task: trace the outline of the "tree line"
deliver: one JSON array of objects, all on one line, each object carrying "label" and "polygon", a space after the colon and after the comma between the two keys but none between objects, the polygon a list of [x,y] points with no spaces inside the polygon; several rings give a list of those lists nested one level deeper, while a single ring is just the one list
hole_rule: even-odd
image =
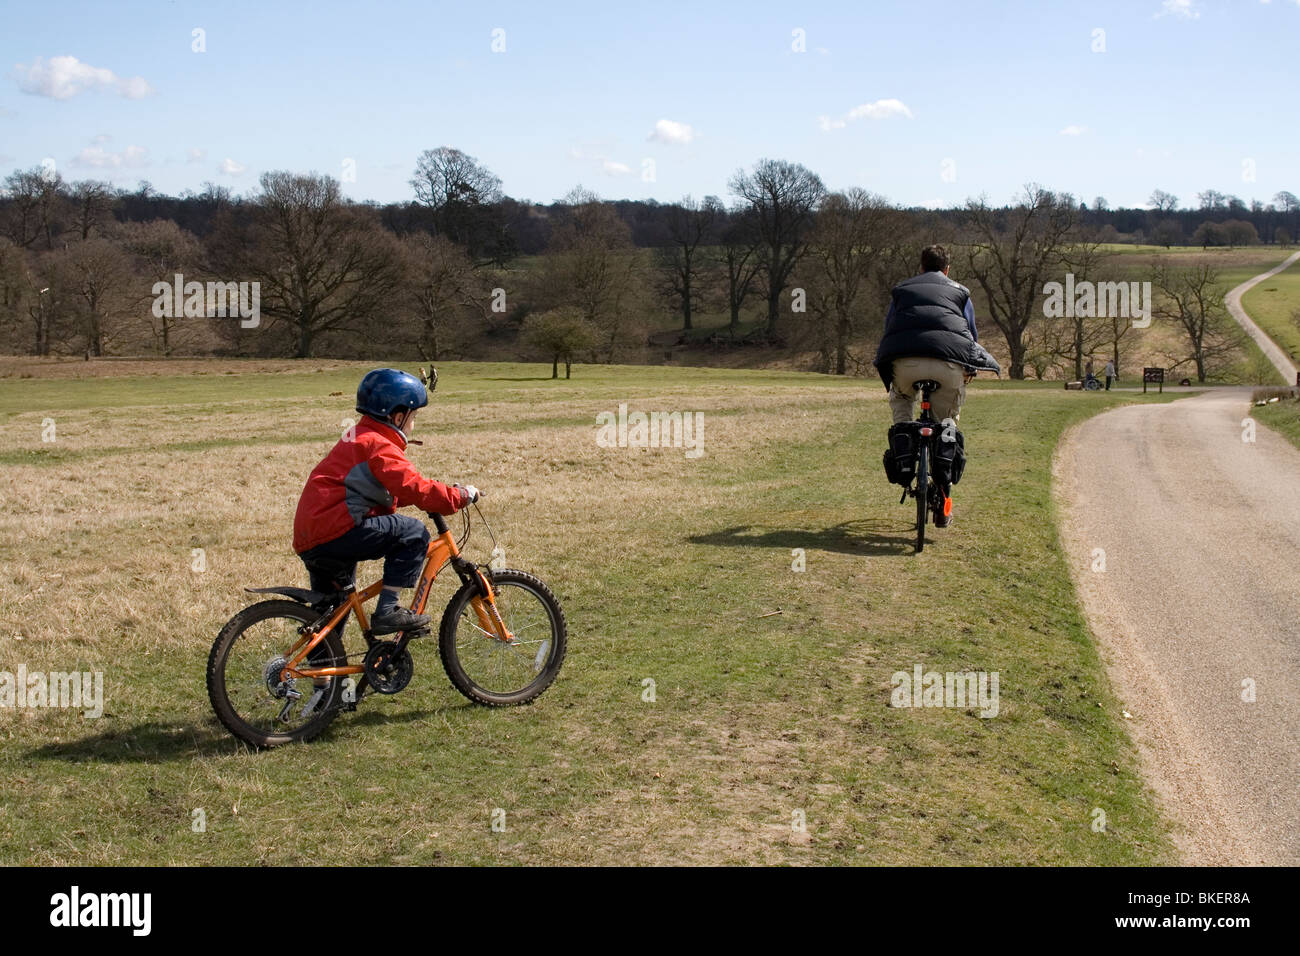
[{"label": "tree line", "polygon": [[[764,159],[730,177],[727,197],[685,197],[677,203],[606,201],[581,187],[549,206],[511,199],[486,165],[446,146],[417,157],[409,202],[384,204],[350,202],[334,177],[280,171],[263,174],[256,192],[239,198],[213,183],[177,198],[158,194],[145,182],[132,191],[91,180],[70,182],[42,167],[10,173],[0,194],[0,350],[41,356],[114,354],[462,358],[544,358],[556,376],[575,362],[641,361],[683,342],[714,348],[783,347],[808,354],[818,371],[854,375],[867,371],[891,286],[915,272],[919,248],[937,240],[953,247],[955,273],[976,293],[987,343],[990,322],[1004,341],[992,345],[1012,376],[1081,373],[1086,357],[1101,349],[1118,363],[1129,323],[1082,316],[1066,321],[1043,321],[1042,285],[1067,270],[1083,280],[1103,270],[1103,243],[1139,239],[1165,244],[1232,245],[1291,241],[1300,207],[1292,193],[1279,193],[1268,206],[1207,190],[1192,211],[1158,189],[1146,210],[1111,210],[1100,196],[1089,203],[1031,184],[1012,205],[992,206],[982,197],[950,211],[901,208],[864,189],[828,190],[814,172],[796,163]],[[1190,270],[1151,272],[1161,292],[1161,316],[1182,329],[1187,348],[1167,357],[1171,368],[1187,362],[1203,376],[1236,346],[1219,297],[1186,293]],[[256,282],[261,313],[256,324],[157,307],[156,286],[181,274],[186,281]],[[1188,302],[1202,311],[1189,325],[1175,314]],[[1215,290],[1214,270],[1197,288]]]}]

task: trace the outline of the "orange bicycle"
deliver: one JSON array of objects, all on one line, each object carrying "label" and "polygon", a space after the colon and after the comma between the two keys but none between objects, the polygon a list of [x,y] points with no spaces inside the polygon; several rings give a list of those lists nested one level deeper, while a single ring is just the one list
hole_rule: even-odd
[{"label": "orange bicycle", "polygon": [[[219,720],[235,736],[259,748],[312,739],[322,733],[341,710],[354,711],[368,688],[382,694],[396,694],[409,684],[414,669],[407,643],[430,632],[428,628],[379,638],[372,635],[364,605],[382,591],[381,580],[359,591],[353,583],[330,595],[294,587],[247,588],[249,592],[284,596],[254,604],[237,613],[221,630],[212,647],[207,668],[208,697]],[[545,584],[529,573],[478,566],[460,553],[471,532],[467,509],[461,539],[456,541],[442,515],[430,514],[436,527],[410,608],[423,614],[436,575],[449,563],[462,582],[440,619],[439,654],[451,683],[469,700],[484,706],[518,705],[533,701],[555,681],[566,653],[567,625],[560,603]],[[342,637],[351,616],[355,616],[367,649],[348,655]]]}]

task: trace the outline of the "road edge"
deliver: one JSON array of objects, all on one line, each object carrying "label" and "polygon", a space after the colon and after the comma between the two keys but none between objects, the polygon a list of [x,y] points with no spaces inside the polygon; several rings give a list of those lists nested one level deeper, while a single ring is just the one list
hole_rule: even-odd
[{"label": "road edge", "polygon": [[1261,350],[1283,377],[1285,384],[1290,385],[1296,384],[1298,371],[1297,367],[1283,349],[1249,317],[1241,303],[1243,295],[1256,285],[1287,269],[1300,259],[1300,250],[1285,259],[1277,266],[1253,277],[1225,293],[1224,303],[1231,316],[1256,343]]},{"label": "road edge", "polygon": [[1096,590],[1099,580],[1084,573],[1084,562],[1070,556],[1091,553],[1081,532],[1075,506],[1079,456],[1078,437],[1083,426],[1105,415],[1135,406],[1127,404],[1104,410],[1065,429],[1058,441],[1051,460],[1052,495],[1059,541],[1090,636],[1102,662],[1112,695],[1121,703],[1142,698],[1141,718],[1122,721],[1138,754],[1142,776],[1155,795],[1157,807],[1172,824],[1171,839],[1183,865],[1207,866],[1253,865],[1259,857],[1248,834],[1227,809],[1228,803],[1216,782],[1203,769],[1209,763],[1173,707],[1161,675],[1120,613]]}]

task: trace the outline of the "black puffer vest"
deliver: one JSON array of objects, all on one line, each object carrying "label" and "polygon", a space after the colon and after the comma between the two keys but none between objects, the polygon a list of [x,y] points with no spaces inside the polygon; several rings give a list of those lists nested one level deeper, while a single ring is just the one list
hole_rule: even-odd
[{"label": "black puffer vest", "polygon": [[893,317],[879,345],[874,363],[887,389],[892,381],[892,364],[895,359],[906,357],[930,357],[954,362],[970,369],[1001,371],[998,363],[971,335],[964,313],[970,294],[968,289],[938,271],[921,273],[898,284],[892,289]]}]

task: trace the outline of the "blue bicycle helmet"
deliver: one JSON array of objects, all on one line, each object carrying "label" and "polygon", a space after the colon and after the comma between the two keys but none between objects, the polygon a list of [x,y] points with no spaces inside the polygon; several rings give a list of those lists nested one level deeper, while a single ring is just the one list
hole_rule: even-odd
[{"label": "blue bicycle helmet", "polygon": [[374,370],[366,374],[359,385],[357,394],[356,411],[383,422],[389,422],[392,414],[399,408],[414,409],[428,405],[428,394],[424,385],[416,378],[408,373],[396,369],[386,368]]}]

